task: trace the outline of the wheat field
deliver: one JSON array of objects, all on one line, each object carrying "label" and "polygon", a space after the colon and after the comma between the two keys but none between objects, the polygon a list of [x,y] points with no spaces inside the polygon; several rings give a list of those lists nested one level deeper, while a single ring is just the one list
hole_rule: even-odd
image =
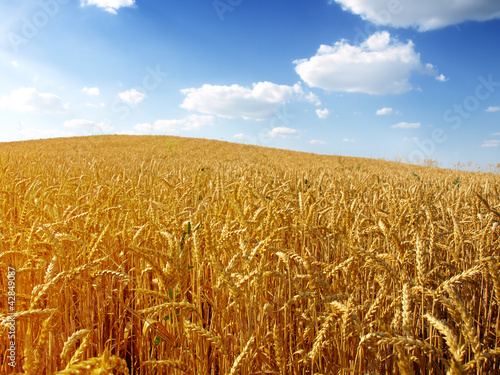
[{"label": "wheat field", "polygon": [[[156,136],[103,136],[0,143],[0,283],[1,373],[34,374],[500,374],[500,175],[431,168],[371,159],[317,155],[209,140]],[[15,268],[16,288],[16,366],[8,366],[8,271]]]}]

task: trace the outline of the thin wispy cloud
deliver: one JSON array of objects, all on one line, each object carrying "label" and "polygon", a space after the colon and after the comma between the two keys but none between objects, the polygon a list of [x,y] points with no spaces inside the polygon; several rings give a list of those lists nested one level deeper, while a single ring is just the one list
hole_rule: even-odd
[{"label": "thin wispy cloud", "polygon": [[30,127],[31,128],[24,128],[19,130],[20,139],[25,140],[30,140],[46,138],[51,138],[70,137],[75,135],[71,132],[58,130],[59,129],[42,129]]},{"label": "thin wispy cloud", "polygon": [[68,109],[68,105],[58,96],[56,94],[39,92],[36,88],[30,87],[20,88],[12,91],[9,95],[5,96],[0,99],[0,108],[23,112],[45,113],[46,114],[60,113],[64,112]]},{"label": "thin wispy cloud", "polygon": [[81,91],[90,95],[97,96],[100,94],[100,89],[98,87],[94,87],[88,88],[90,87],[84,87]]},{"label": "thin wispy cloud", "polygon": [[281,138],[298,137],[300,136],[300,131],[296,129],[294,129],[287,127],[276,127],[271,130],[263,135],[265,137],[274,138],[279,137]]},{"label": "thin wispy cloud", "polygon": [[486,111],[489,112],[496,112],[500,111],[500,106],[491,106],[487,108]]},{"label": "thin wispy cloud", "polygon": [[401,122],[391,126],[392,128],[409,129],[413,129],[421,127],[421,123],[420,122],[412,123],[405,122]]},{"label": "thin wispy cloud", "polygon": [[245,133],[238,133],[233,136],[233,139],[242,140],[246,140],[250,138],[249,136],[244,134]]},{"label": "thin wispy cloud", "polygon": [[327,144],[328,142],[320,140],[313,139],[308,142],[311,144],[319,144],[324,145],[322,144]]},{"label": "thin wispy cloud", "polygon": [[83,129],[93,131],[108,131],[113,129],[113,127],[104,122],[100,122],[84,119],[73,119],[65,121],[63,126],[67,128]]},{"label": "thin wispy cloud", "polygon": [[481,146],[483,148],[498,147],[500,144],[500,140],[485,140]]},{"label": "thin wispy cloud", "polygon": [[387,107],[385,107],[376,111],[376,115],[380,116],[383,115],[399,114],[399,112],[392,109],[393,108]]},{"label": "thin wispy cloud", "polygon": [[135,129],[142,132],[153,132],[174,133],[178,133],[182,131],[193,131],[198,130],[207,125],[214,125],[216,121],[214,116],[201,115],[191,115],[181,119],[162,119],[158,120],[153,123],[141,123],[136,125]]}]

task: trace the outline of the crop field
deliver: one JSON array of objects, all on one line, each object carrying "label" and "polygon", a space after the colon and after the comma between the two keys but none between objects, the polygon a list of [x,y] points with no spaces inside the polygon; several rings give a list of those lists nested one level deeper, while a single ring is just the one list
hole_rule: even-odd
[{"label": "crop field", "polygon": [[26,374],[438,374],[500,374],[500,175],[425,167],[371,159],[318,155],[209,140],[156,136],[101,136],[43,140],[0,144],[0,374]]}]

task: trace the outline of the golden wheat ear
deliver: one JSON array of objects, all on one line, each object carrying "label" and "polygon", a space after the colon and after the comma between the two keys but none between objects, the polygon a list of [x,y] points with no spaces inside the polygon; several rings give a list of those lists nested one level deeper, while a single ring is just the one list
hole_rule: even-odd
[{"label": "golden wheat ear", "polygon": [[0,332],[0,353],[13,353],[11,362],[0,361],[0,373],[51,374],[306,374],[463,374],[498,375],[500,350],[500,182],[498,175],[433,168],[379,160],[311,154],[198,139],[161,136],[104,136],[0,144]]}]

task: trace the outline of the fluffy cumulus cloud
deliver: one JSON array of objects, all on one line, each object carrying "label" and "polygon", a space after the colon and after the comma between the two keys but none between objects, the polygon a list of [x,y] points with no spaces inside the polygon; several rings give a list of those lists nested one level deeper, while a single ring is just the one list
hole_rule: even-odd
[{"label": "fluffy cumulus cloud", "polygon": [[135,0],[80,0],[81,6],[95,5],[98,7],[103,8],[108,12],[113,14],[117,14],[117,10],[122,7],[133,7],[135,4]]},{"label": "fluffy cumulus cloud", "polygon": [[498,147],[500,145],[500,141],[498,140],[485,140],[481,146],[482,147],[484,148],[489,147]]},{"label": "fluffy cumulus cloud", "polygon": [[373,94],[399,94],[411,90],[412,86],[409,80],[413,72],[424,74],[434,75],[438,74],[430,63],[425,65],[420,61],[420,55],[415,51],[413,41],[403,43],[390,36],[389,32],[384,31],[375,33],[359,45],[352,45],[343,39],[332,46],[321,45],[315,56],[308,59],[296,60],[296,71],[302,79],[311,87],[317,87],[328,91],[349,92],[359,92]]},{"label": "fluffy cumulus cloud", "polygon": [[326,108],[322,110],[318,109],[316,111],[317,116],[321,119],[326,119],[329,115],[330,111]]},{"label": "fluffy cumulus cloud", "polygon": [[445,82],[449,80],[450,79],[446,77],[442,74],[441,74],[437,76],[436,75],[435,79],[441,82]]},{"label": "fluffy cumulus cloud", "polygon": [[343,9],[359,15],[364,19],[372,22],[378,25],[386,25],[405,28],[412,27],[422,31],[432,30],[461,23],[465,21],[482,21],[500,18],[500,2],[496,0],[421,0],[417,1],[405,0],[330,0],[330,3],[336,2],[340,4]]},{"label": "fluffy cumulus cloud", "polygon": [[34,88],[21,88],[11,92],[11,94],[0,99],[0,108],[4,108],[18,111],[50,114],[55,113],[61,113],[66,111],[68,106],[63,102],[61,98],[54,94],[50,93],[40,93]]},{"label": "fluffy cumulus cloud", "polygon": [[221,86],[206,84],[199,88],[191,88],[180,90],[186,96],[180,107],[190,110],[195,110],[202,113],[214,115],[225,118],[242,118],[248,120],[263,120],[271,118],[280,107],[285,103],[296,100],[312,102],[319,105],[319,101],[317,97],[310,92],[305,92],[300,84],[296,84],[292,86],[280,85],[269,82],[261,82],[253,84],[252,88],[245,87],[235,84],[228,86]]},{"label": "fluffy cumulus cloud", "polygon": [[400,123],[391,126],[393,127],[391,128],[413,129],[418,128],[422,125],[418,122],[416,123],[400,122]]},{"label": "fluffy cumulus cloud", "polygon": [[85,86],[82,90],[82,92],[86,93],[90,95],[98,96],[100,93],[100,92],[99,88],[95,87],[90,87],[92,88],[86,87]]},{"label": "fluffy cumulus cloud", "polygon": [[181,131],[188,131],[197,130],[206,125],[214,125],[216,121],[215,116],[205,115],[191,115],[181,119],[157,120],[154,124],[148,123],[143,123],[135,125],[135,129],[142,132],[158,132],[177,133]]},{"label": "fluffy cumulus cloud", "polygon": [[141,102],[146,96],[145,94],[135,89],[132,89],[118,94],[119,98],[124,101],[131,104],[137,104]]}]

